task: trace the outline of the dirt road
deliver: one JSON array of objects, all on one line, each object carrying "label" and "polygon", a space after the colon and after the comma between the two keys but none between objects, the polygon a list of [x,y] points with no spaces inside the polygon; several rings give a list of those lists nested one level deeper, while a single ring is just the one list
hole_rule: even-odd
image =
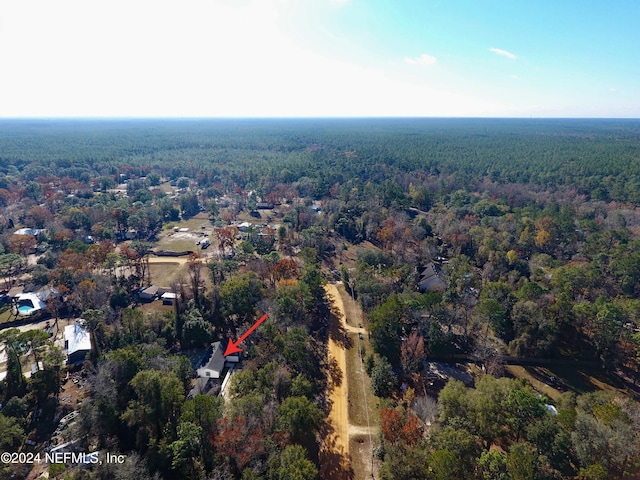
[{"label": "dirt road", "polygon": [[356,368],[356,366],[346,366],[346,349],[349,344],[347,337],[349,333],[366,334],[366,329],[359,327],[355,327],[347,324],[344,304],[341,296],[335,284],[327,284],[325,288],[328,297],[334,308],[334,312],[331,317],[328,359],[330,367],[329,396],[331,403],[331,408],[328,419],[328,430],[325,435],[325,440],[321,457],[321,478],[353,479],[354,475],[349,445],[350,437],[368,435],[377,433],[376,427],[366,427],[354,425],[349,421],[349,388],[360,388],[359,385],[348,385],[347,368]]},{"label": "dirt road", "polygon": [[[350,471],[348,421],[348,397],[346,377],[346,357],[344,349],[335,334],[330,334],[328,346],[328,360],[330,367],[330,371],[328,387],[328,395],[331,405],[325,432],[323,432],[324,439],[320,456],[321,469],[320,474],[321,478],[351,479]],[[333,291],[328,287],[336,287],[328,284],[326,288],[328,295],[333,302],[336,308],[340,309],[342,303],[337,290]],[[336,315],[332,315],[330,329],[332,333],[339,326],[340,320]]]},{"label": "dirt road", "polygon": [[158,257],[151,256],[150,255],[148,259],[149,263],[164,264],[187,264],[189,257],[187,256],[174,257],[168,256],[162,256]]}]

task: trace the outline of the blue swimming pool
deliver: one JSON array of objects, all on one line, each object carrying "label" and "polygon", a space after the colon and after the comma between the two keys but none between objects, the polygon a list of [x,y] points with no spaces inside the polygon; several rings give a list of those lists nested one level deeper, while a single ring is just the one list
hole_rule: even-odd
[{"label": "blue swimming pool", "polygon": [[21,314],[26,315],[30,313],[34,308],[30,306],[24,305],[18,307],[18,312]]}]

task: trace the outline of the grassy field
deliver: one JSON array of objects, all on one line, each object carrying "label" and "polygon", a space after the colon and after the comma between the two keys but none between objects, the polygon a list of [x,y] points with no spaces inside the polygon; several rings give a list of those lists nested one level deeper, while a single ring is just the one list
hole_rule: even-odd
[{"label": "grassy field", "polygon": [[585,393],[599,390],[616,391],[625,393],[624,385],[618,378],[601,369],[593,368],[584,368],[578,369],[568,366],[556,366],[547,368],[536,367],[538,372],[556,377],[557,381],[568,387],[577,393]]},{"label": "grassy field", "polygon": [[[368,435],[356,435],[351,437],[349,444],[349,448],[354,475],[352,480],[369,480],[372,478],[377,478],[372,475],[372,467],[374,472],[377,472],[379,466],[379,462],[372,454],[372,450],[376,445],[377,440],[374,436],[371,443]],[[371,463],[372,456],[374,464]]]},{"label": "grassy field", "polygon": [[[358,345],[359,339],[356,333],[349,334],[353,347],[346,351],[346,362],[351,367],[347,369],[348,394],[349,400],[348,404],[349,418],[350,423],[360,426],[379,426],[378,402],[371,390],[371,380],[364,370],[364,366],[360,358],[358,351]],[[372,351],[368,341],[365,336],[360,342],[367,352]],[[367,408],[363,407],[367,404]]]},{"label": "grassy field", "polygon": [[188,267],[186,263],[182,262],[172,262],[168,259],[166,262],[156,263],[150,263],[152,284],[163,287],[170,287],[174,281],[182,281],[182,283],[186,282],[188,277],[187,274]]},{"label": "grassy field", "polygon": [[178,252],[192,251],[195,252],[199,251],[199,247],[196,243],[201,237],[193,233],[187,232],[186,233],[180,232],[175,233],[171,232],[159,239],[155,246],[156,250],[170,250]]},{"label": "grassy field", "polygon": [[251,215],[247,212],[243,210],[235,217],[237,221],[243,222],[245,221],[249,222],[253,224],[258,223],[265,223],[268,221],[268,217],[274,218],[274,223],[281,223],[277,221],[277,220],[273,210],[257,210],[260,215],[260,218],[257,218]]},{"label": "grassy field", "polygon": [[[199,251],[199,246],[195,243],[202,238],[201,233],[208,233],[211,241],[213,241],[212,234],[213,227],[209,221],[206,213],[201,213],[187,220],[167,224],[164,229],[154,247],[159,250],[171,250],[179,252],[190,251]],[[174,226],[180,229],[185,228],[190,230],[187,232],[173,232]]]},{"label": "grassy field", "polygon": [[206,229],[210,231],[213,227],[206,212],[202,212],[186,220],[181,220],[176,222],[172,222],[164,226],[164,230],[171,230],[175,227],[182,228],[188,228],[193,231],[200,231],[202,225],[206,225]]},{"label": "grassy field", "polygon": [[509,365],[505,367],[506,372],[513,377],[527,380],[534,388],[538,392],[545,394],[553,400],[557,401],[562,393],[561,391],[548,385],[537,378],[529,371],[533,368],[513,365]]},{"label": "grassy field", "polygon": [[3,323],[9,321],[11,317],[11,312],[10,308],[7,308],[0,312],[0,323]]},{"label": "grassy field", "polygon": [[[349,337],[353,346],[346,351],[346,362],[352,368],[347,368],[349,391],[349,419],[351,423],[361,426],[379,426],[378,403],[371,390],[371,380],[364,370],[364,366],[359,353],[359,348],[363,348],[365,357],[372,349],[368,336],[364,334],[361,340],[357,333],[350,333]],[[336,286],[342,298],[345,311],[345,320],[348,326],[359,327],[364,325],[363,315],[359,305],[346,292],[343,285]],[[366,404],[369,408],[361,408]]]},{"label": "grassy field", "polygon": [[535,367],[528,367],[509,365],[504,368],[512,377],[527,379],[537,391],[545,394],[556,401],[563,392],[570,391],[580,394],[591,392],[598,390],[615,391],[627,394],[623,384],[614,376],[601,369],[578,368],[571,366]]},{"label": "grassy field", "polygon": [[[371,425],[378,425],[377,404],[376,398],[371,391],[370,384],[370,379],[364,370],[364,366],[358,350],[363,349],[365,356],[372,351],[368,335],[363,335],[361,340],[357,334],[352,332],[348,334],[352,347],[346,350],[346,360],[349,367],[347,371],[349,390],[349,419],[351,423],[361,426],[367,426],[366,409],[361,407],[366,403],[368,405],[369,421]],[[345,323],[352,327],[360,327],[364,325],[363,315],[359,305],[346,293],[343,285],[339,284],[336,287],[341,297],[345,313]]]},{"label": "grassy field", "polygon": [[143,303],[139,304],[136,308],[145,314],[157,313],[174,312],[174,305],[163,305],[161,300],[155,300],[148,303]]}]

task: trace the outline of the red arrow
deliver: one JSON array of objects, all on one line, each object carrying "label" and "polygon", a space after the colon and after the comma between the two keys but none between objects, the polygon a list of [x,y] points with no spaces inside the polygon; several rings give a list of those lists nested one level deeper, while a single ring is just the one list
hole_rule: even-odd
[{"label": "red arrow", "polygon": [[267,314],[264,314],[261,318],[242,335],[237,342],[234,343],[230,337],[225,352],[224,357],[231,355],[237,352],[243,351],[237,346],[245,340],[247,336],[253,332],[267,317]]}]

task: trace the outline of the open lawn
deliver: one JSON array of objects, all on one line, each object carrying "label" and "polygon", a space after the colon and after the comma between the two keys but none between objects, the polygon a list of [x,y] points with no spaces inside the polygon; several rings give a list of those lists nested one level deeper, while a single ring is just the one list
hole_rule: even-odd
[{"label": "open lawn", "polygon": [[207,230],[212,230],[213,226],[209,220],[208,213],[204,212],[200,212],[200,213],[188,219],[175,222],[171,222],[165,225],[164,229],[171,230],[175,227],[182,228],[188,228],[192,231],[198,231],[205,230],[200,227],[205,224]]},{"label": "open lawn", "polygon": [[349,347],[345,349],[346,361],[349,366],[346,371],[349,388],[349,420],[351,424],[365,427],[370,426],[375,427],[379,426],[379,420],[377,400],[371,389],[371,380],[364,370],[364,365],[360,355],[362,349],[364,358],[372,350],[368,334],[364,328],[365,321],[359,304],[346,293],[344,286],[340,281],[335,287],[341,298],[344,311],[344,321],[349,339],[348,343]]},{"label": "open lawn", "polygon": [[268,221],[268,217],[274,218],[274,223],[280,223],[275,220],[276,216],[273,210],[256,210],[260,214],[260,218],[257,218],[243,210],[243,211],[236,215],[235,220],[242,222],[246,221],[253,224],[258,223],[265,223]]},{"label": "open lawn", "polygon": [[150,262],[149,266],[151,271],[151,278],[152,284],[162,287],[171,287],[174,281],[182,282],[182,283],[186,282],[188,277],[187,273],[188,267],[183,257],[179,257],[180,261],[179,262],[174,259],[171,262],[171,257],[167,257],[167,261]]},{"label": "open lawn", "polygon": [[[160,234],[157,242],[155,243],[154,248],[158,250],[172,250],[178,252],[193,251],[203,254],[214,249],[215,237],[213,234],[213,226],[210,222],[206,213],[201,213],[187,220],[176,222],[172,222],[166,225]],[[209,238],[212,243],[208,250],[201,250],[197,243],[201,239],[203,238],[203,234],[208,234]],[[187,228],[188,232],[174,232],[174,226],[180,229]]]},{"label": "open lawn", "polygon": [[507,365],[505,368],[506,372],[513,377],[527,380],[537,392],[545,394],[553,400],[557,401],[563,392],[548,385],[539,379],[530,372],[535,367],[527,367],[512,365]]},{"label": "open lawn", "polygon": [[12,318],[11,311],[9,308],[6,309],[0,312],[0,324],[1,324],[8,321]]},{"label": "open lawn", "polygon": [[[377,472],[379,466],[379,462],[373,455],[373,449],[377,444],[377,437],[372,437],[372,443],[367,435],[354,435],[350,437],[349,448],[354,476],[352,480],[369,480],[375,478],[371,471]],[[372,458],[374,463],[372,466]]]},{"label": "open lawn", "polygon": [[145,314],[157,313],[174,312],[174,305],[163,305],[161,300],[157,299],[151,302],[139,304],[136,308]]},{"label": "open lawn", "polygon": [[601,369],[593,368],[581,368],[577,369],[573,367],[560,365],[545,368],[537,367],[536,370],[542,370],[542,374],[547,374],[556,378],[556,382],[571,389],[577,393],[585,393],[598,390],[617,391],[625,393],[624,385],[617,377]]},{"label": "open lawn", "polygon": [[365,373],[363,363],[358,352],[358,346],[364,347],[365,351],[365,355],[372,350],[366,336],[363,336],[363,340],[359,340],[358,334],[352,333],[349,336],[352,347],[346,350],[346,361],[350,366],[347,370],[347,382],[349,386],[349,406],[348,410],[349,414],[349,421],[351,424],[365,427],[369,426],[375,427],[379,426],[378,403],[376,397],[372,394],[370,377]]},{"label": "open lawn", "polygon": [[509,365],[504,368],[512,377],[527,379],[538,392],[546,394],[553,400],[557,400],[562,393],[568,391],[573,391],[578,394],[592,392],[597,390],[616,391],[627,394],[623,384],[614,376],[601,369],[579,368],[563,365],[548,367],[528,367]]},{"label": "open lawn", "polygon": [[168,182],[164,182],[159,185],[160,190],[167,194],[171,194],[175,192],[178,188],[171,186],[171,182],[167,181]]},{"label": "open lawn", "polygon": [[[346,350],[347,362],[351,367],[347,369],[349,389],[349,419],[352,424],[363,426],[379,426],[379,420],[377,400],[371,390],[371,378],[366,374],[359,350],[363,349],[364,357],[372,351],[368,333],[360,334],[353,332],[349,334],[351,348]],[[345,322],[347,326],[356,329],[366,326],[360,305],[346,293],[344,286],[340,283],[336,287],[341,296],[345,313]],[[366,403],[369,408],[361,408]]]},{"label": "open lawn", "polygon": [[178,252],[182,252],[189,251],[196,252],[200,250],[199,246],[195,243],[202,237],[190,232],[172,232],[162,236],[155,245],[156,250],[170,250]]}]

